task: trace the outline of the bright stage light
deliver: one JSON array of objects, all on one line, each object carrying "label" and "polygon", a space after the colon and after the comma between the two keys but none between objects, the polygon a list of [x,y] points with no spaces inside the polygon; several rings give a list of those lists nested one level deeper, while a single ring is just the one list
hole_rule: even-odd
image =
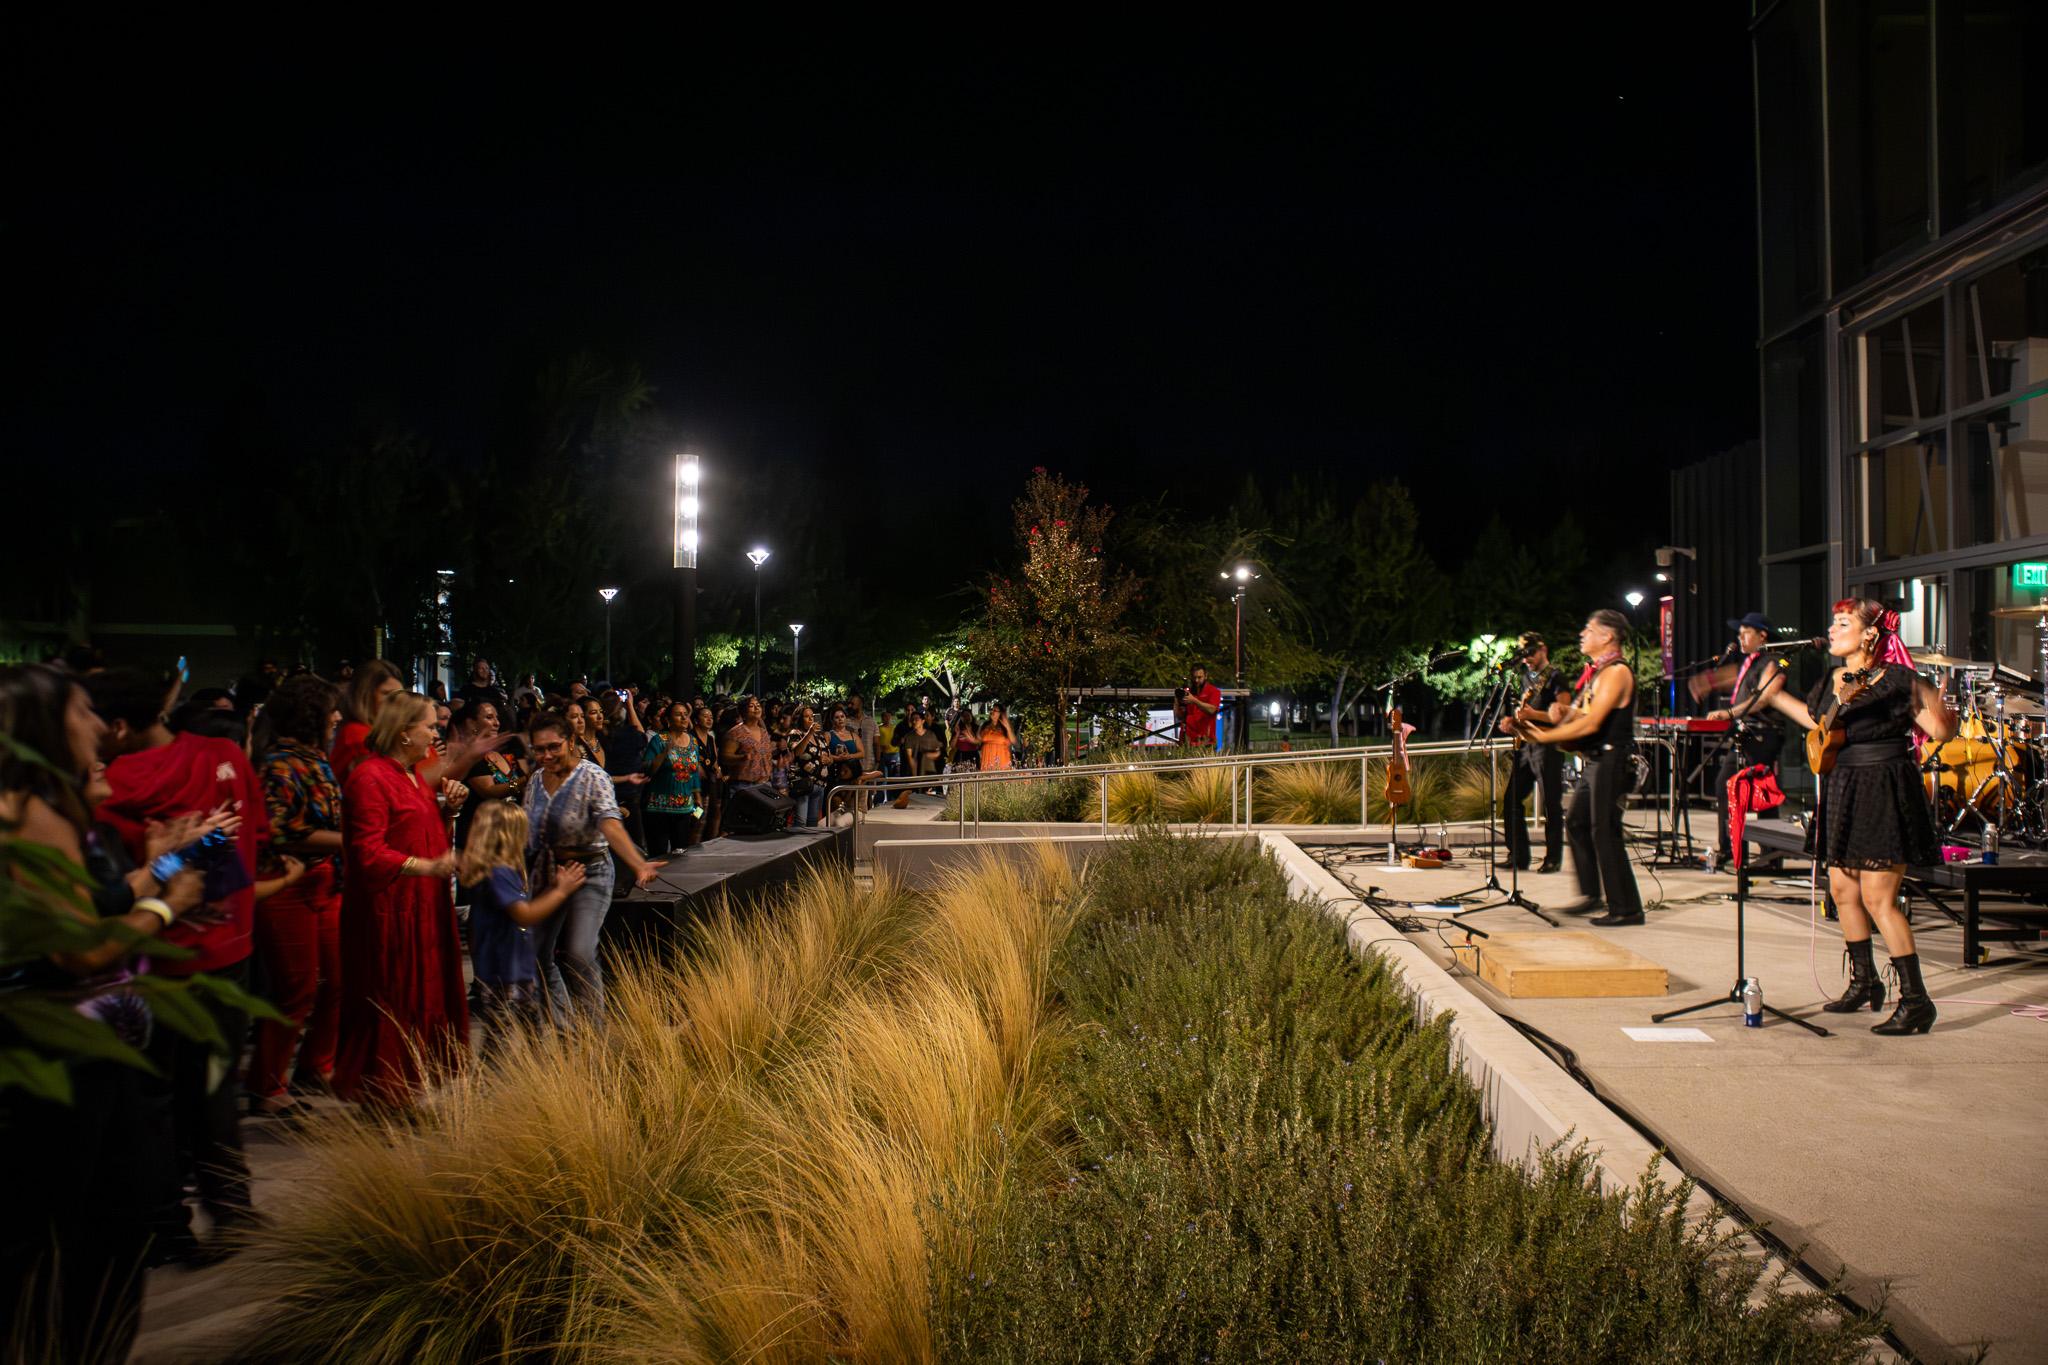
[{"label": "bright stage light", "polygon": [[685,453],[677,455],[675,475],[675,506],[674,567],[694,569],[697,565],[697,553],[700,541],[698,523],[701,505],[697,490],[701,475],[699,460],[695,454]]}]

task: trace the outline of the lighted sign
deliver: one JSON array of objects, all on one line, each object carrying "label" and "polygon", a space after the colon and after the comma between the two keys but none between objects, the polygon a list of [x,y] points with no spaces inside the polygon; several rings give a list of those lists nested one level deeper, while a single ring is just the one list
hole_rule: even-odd
[{"label": "lighted sign", "polygon": [[2048,589],[2048,563],[2032,562],[2023,562],[2012,565],[2013,579],[2013,586],[2018,589]]}]

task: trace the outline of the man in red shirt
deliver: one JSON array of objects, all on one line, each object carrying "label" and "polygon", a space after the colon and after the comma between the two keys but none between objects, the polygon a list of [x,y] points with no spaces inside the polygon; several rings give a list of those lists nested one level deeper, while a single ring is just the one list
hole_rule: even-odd
[{"label": "man in red shirt", "polygon": [[[106,729],[100,744],[112,793],[97,809],[94,818],[115,830],[138,865],[145,860],[145,839],[150,823],[226,808],[241,818],[231,846],[207,865],[209,898],[203,910],[165,929],[163,938],[195,952],[191,958],[153,963],[152,971],[167,976],[203,971],[246,988],[254,915],[254,877],[259,846],[270,841],[270,824],[259,778],[240,747],[228,740],[170,731],[165,719],[179,689],[131,668],[89,675],[84,682]],[[251,1218],[247,1168],[241,1149],[236,1065],[249,1028],[248,1016],[200,995],[230,1048],[223,1077],[208,1046],[160,1028],[157,1032],[170,1080],[171,1118],[181,1169],[196,1171],[203,1198],[218,1227]]]},{"label": "man in red shirt", "polygon": [[1198,664],[1191,670],[1191,683],[1176,700],[1175,711],[1182,728],[1182,743],[1190,747],[1214,747],[1216,738],[1216,720],[1221,702],[1221,691],[1209,682],[1205,667]]}]

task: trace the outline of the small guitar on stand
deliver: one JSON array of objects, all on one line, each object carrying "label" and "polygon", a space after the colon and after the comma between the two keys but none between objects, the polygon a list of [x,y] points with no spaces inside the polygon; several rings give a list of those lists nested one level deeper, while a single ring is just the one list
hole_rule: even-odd
[{"label": "small guitar on stand", "polygon": [[1846,674],[1844,680],[1854,685],[1847,695],[1831,694],[1818,715],[1814,716],[1815,727],[1805,735],[1806,758],[1810,771],[1817,776],[1825,775],[1835,767],[1840,750],[1847,744],[1846,723],[1841,716],[1842,710],[1868,689],[1874,680],[1875,670]]},{"label": "small guitar on stand", "polygon": [[1409,778],[1409,765],[1405,749],[1405,739],[1416,727],[1405,724],[1401,711],[1390,707],[1388,720],[1393,739],[1391,752],[1388,760],[1384,794],[1389,807],[1389,826],[1390,838],[1388,856],[1390,866],[1398,862],[1398,841],[1395,837],[1399,808],[1412,802],[1413,794]]}]

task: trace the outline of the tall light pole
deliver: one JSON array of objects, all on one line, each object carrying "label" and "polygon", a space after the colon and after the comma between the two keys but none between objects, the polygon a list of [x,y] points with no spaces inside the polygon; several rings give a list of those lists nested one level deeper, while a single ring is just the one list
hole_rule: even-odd
[{"label": "tall light pole", "polygon": [[694,658],[694,617],[699,530],[701,468],[697,454],[685,452],[676,457],[674,493],[674,567],[679,570],[674,616],[674,663],[672,673],[672,696],[686,700],[692,693]]},{"label": "tall light pole", "polygon": [[606,684],[611,687],[614,682],[611,648],[611,604],[619,590],[615,588],[602,588],[598,590],[605,603],[606,623]]},{"label": "tall light pole", "polygon": [[802,623],[791,623],[790,628],[792,632],[793,642],[792,681],[791,687],[792,697],[797,694],[797,683],[800,660],[800,633],[803,628]]},{"label": "tall light pole", "polygon": [[1240,564],[1232,571],[1220,571],[1219,576],[1227,582],[1234,578],[1236,585],[1232,592],[1232,599],[1235,609],[1234,650],[1234,685],[1243,687],[1242,662],[1243,603],[1248,591],[1249,582],[1260,576],[1248,565]]},{"label": "tall light pole", "polygon": [[760,568],[770,557],[770,552],[761,546],[746,552],[756,571],[755,594],[755,661],[753,694],[758,698],[761,694],[761,656],[762,652],[761,625]]}]

